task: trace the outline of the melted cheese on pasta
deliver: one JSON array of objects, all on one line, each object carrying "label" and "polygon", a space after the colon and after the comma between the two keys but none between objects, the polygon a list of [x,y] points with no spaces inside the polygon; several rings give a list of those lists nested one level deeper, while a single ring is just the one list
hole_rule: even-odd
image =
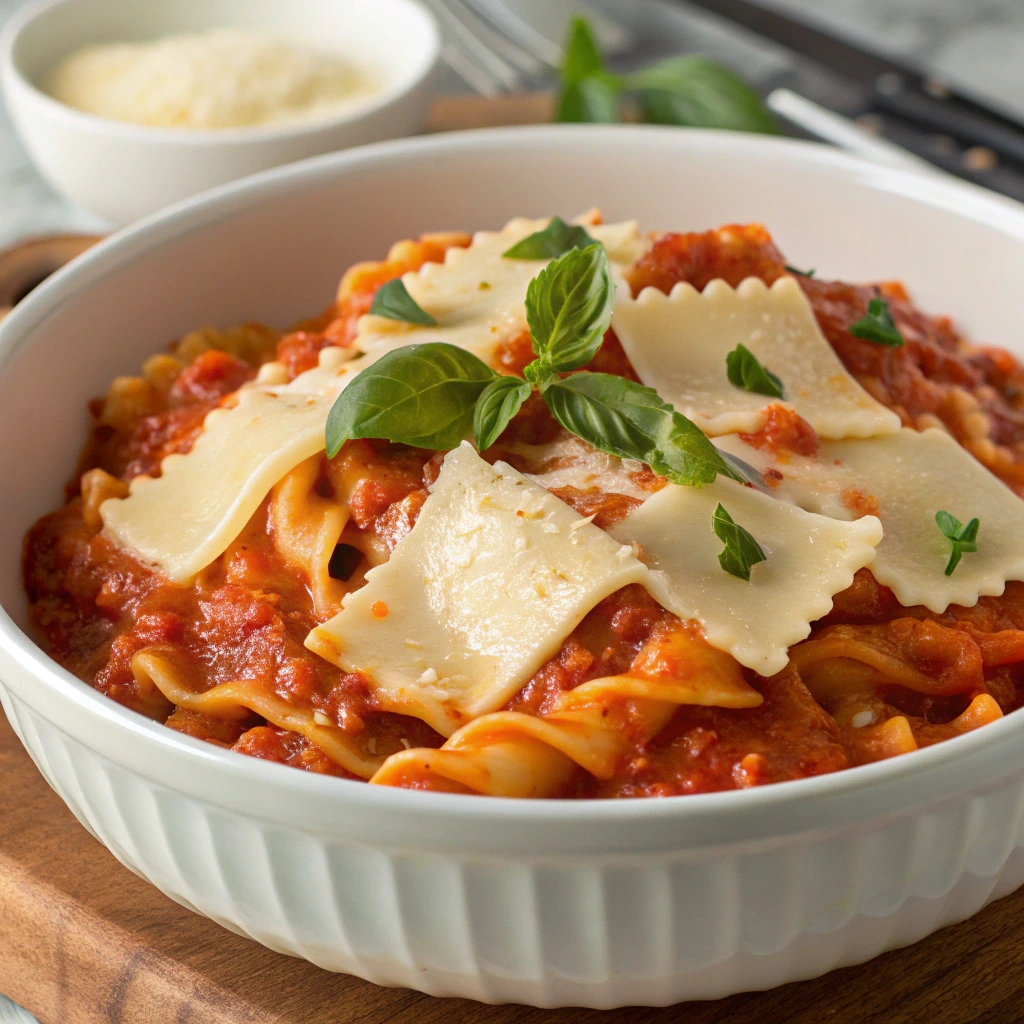
[{"label": "melted cheese on pasta", "polygon": [[226,550],[274,486],[294,468],[323,449],[326,418],[336,397],[371,357],[348,360],[352,352],[336,348],[323,349],[318,367],[303,373],[286,386],[275,382],[274,363],[263,369],[262,379],[240,389],[235,407],[214,409],[206,418],[203,429],[188,454],[173,454],[162,460],[160,477],[139,476],[132,480],[128,497],[107,499],[99,508],[106,533],[145,562],[156,566],[175,582],[187,582]]},{"label": "melted cheese on pasta", "polygon": [[[323,349],[318,366],[287,384],[283,365],[271,362],[262,367],[257,381],[240,389],[236,407],[212,411],[190,452],[166,457],[159,477],[136,477],[127,498],[105,501],[100,511],[108,536],[177,582],[187,582],[225,551],[273,487],[300,463],[324,449],[326,420],[333,402],[356,373],[389,350],[409,344],[438,340],[471,350],[484,359],[492,358],[497,344],[527,329],[524,300],[529,282],[548,261],[506,259],[501,255],[520,239],[547,226],[548,220],[516,219],[499,232],[478,232],[469,248],[449,248],[444,264],[430,263],[403,278],[412,296],[443,323],[440,327],[424,328],[370,315],[361,318],[355,350],[364,354],[346,365],[354,350]],[[607,248],[612,261],[631,263],[645,246],[635,222],[587,228]]]},{"label": "melted cheese on pasta", "polygon": [[367,573],[365,586],[345,597],[342,612],[310,633],[306,646],[346,671],[364,673],[384,708],[418,716],[446,737],[468,719],[499,709],[559,649],[566,637],[600,600],[629,583],[644,582],[649,572],[628,547],[618,543],[545,490],[505,464],[488,465],[467,442],[449,454],[412,531],[396,547],[387,562]]},{"label": "melted cheese on pasta", "polygon": [[[883,534],[880,522],[871,515],[849,523],[810,513],[720,476],[713,484],[700,489],[668,485],[611,530],[611,535],[624,543],[637,543],[651,572],[647,588],[660,604],[683,619],[700,621],[709,644],[732,654],[741,664],[766,676],[780,671],[788,662],[788,647],[810,635],[810,624],[831,610],[833,596],[851,585],[855,571],[871,562]],[[717,559],[723,546],[712,530],[712,517],[719,502],[760,544],[767,557],[752,567],[749,581],[728,574]]]},{"label": "melted cheese on pasta", "polygon": [[[524,301],[529,283],[549,261],[505,258],[503,254],[520,240],[547,227],[549,219],[534,220],[518,218],[511,221],[499,232],[476,232],[469,248],[449,247],[443,263],[425,263],[419,270],[405,274],[402,279],[412,299],[439,322],[437,326],[413,325],[369,313],[359,320],[356,345],[367,352],[382,346],[393,348],[412,343],[443,342],[471,351],[486,362],[492,361],[499,344],[528,331]],[[645,244],[635,222],[587,227],[588,234],[604,244],[613,265],[627,266],[639,256]],[[619,295],[629,290],[620,286]]]},{"label": "melted cheese on pasta", "polygon": [[769,288],[757,278],[748,278],[735,290],[722,280],[714,280],[700,293],[687,283],[676,284],[669,295],[647,287],[636,300],[618,301],[611,324],[640,379],[712,436],[737,432],[756,432],[763,425],[766,407],[780,399],[740,389],[728,380],[725,356],[742,343],[762,364],[782,379],[785,400],[825,438],[864,437],[896,432],[900,418],[869,396],[845,369],[820,330],[806,297],[792,277],[781,278]]},{"label": "melted cheese on pasta", "polygon": [[[1024,502],[943,430],[931,429],[921,432],[902,428],[898,433],[870,440],[849,440],[823,443],[818,457],[812,459],[788,453],[781,462],[733,437],[718,444],[762,470],[771,466],[783,475],[775,490],[779,498],[809,510],[841,520],[854,519],[862,509],[876,510],[885,533],[870,568],[877,581],[892,589],[898,601],[906,607],[921,605],[938,614],[950,605],[973,606],[981,595],[1001,595],[1006,581],[1024,579]],[[965,523],[976,515],[981,519],[977,552],[965,553],[950,577],[944,574],[952,546],[935,523],[935,512],[945,510]]]}]

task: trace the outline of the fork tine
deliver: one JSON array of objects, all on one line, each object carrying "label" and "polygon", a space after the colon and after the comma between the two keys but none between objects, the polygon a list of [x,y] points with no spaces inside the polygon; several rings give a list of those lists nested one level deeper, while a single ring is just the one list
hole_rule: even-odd
[{"label": "fork tine", "polygon": [[501,0],[466,0],[469,6],[493,27],[502,33],[505,37],[524,49],[539,63],[553,69],[559,68],[563,57],[562,48],[505,5]]},{"label": "fork tine", "polygon": [[449,67],[473,90],[488,99],[497,99],[505,93],[501,84],[465,54],[456,44],[446,41],[442,48],[442,58]]},{"label": "fork tine", "polygon": [[[515,91],[521,84],[520,73],[474,33],[468,26],[451,8],[446,0],[425,0],[442,22],[448,43],[457,48],[465,60],[475,65],[494,83],[493,87],[498,93]],[[456,66],[455,71],[461,74]],[[475,88],[477,84],[470,82]]]},{"label": "fork tine", "polygon": [[442,0],[464,27],[471,31],[481,42],[517,68],[532,81],[518,84],[531,84],[548,70],[547,65],[534,53],[505,30],[501,24],[468,0]]}]

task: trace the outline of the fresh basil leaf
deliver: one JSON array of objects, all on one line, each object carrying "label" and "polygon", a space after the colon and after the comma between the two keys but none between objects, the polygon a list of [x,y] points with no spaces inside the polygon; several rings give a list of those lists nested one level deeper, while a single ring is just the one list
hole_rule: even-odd
[{"label": "fresh basil leaf", "polygon": [[555,120],[562,123],[616,123],[619,119],[619,99],[621,87],[613,76],[603,74],[563,84],[556,108]]},{"label": "fresh basil leaf", "polygon": [[726,545],[718,557],[721,566],[728,573],[749,582],[751,567],[755,564],[766,560],[767,556],[753,536],[744,528],[735,522],[720,502],[713,515],[712,526],[714,533]]},{"label": "fresh basil leaf", "polygon": [[358,374],[339,395],[329,414],[326,427],[326,447],[328,456],[333,457],[347,440],[354,438],[378,438],[434,450],[453,449],[468,435],[473,424],[474,406],[480,395],[497,374],[473,354],[448,344],[427,343],[402,347],[383,356]]},{"label": "fresh basil leaf", "polygon": [[611,123],[619,120],[619,97],[622,90],[622,81],[606,71],[596,40],[585,18],[576,17],[572,21],[560,76],[561,86],[555,117],[558,122]]},{"label": "fresh basil leaf", "polygon": [[573,249],[583,249],[596,242],[581,225],[569,225],[559,217],[555,216],[543,230],[534,233],[521,240],[502,254],[505,258],[530,260],[553,259]]},{"label": "fresh basil leaf", "polygon": [[561,77],[567,81],[576,81],[604,71],[603,59],[597,41],[587,20],[579,15],[571,19],[561,70]]},{"label": "fresh basil leaf", "polygon": [[977,551],[977,538],[980,522],[977,517],[971,519],[966,525],[945,510],[940,510],[935,515],[935,520],[941,532],[951,542],[952,548],[951,555],[945,570],[945,575],[950,576],[960,562],[962,554]]},{"label": "fresh basil leaf", "polygon": [[782,399],[785,393],[780,378],[764,367],[753,353],[742,344],[738,344],[736,348],[727,354],[726,359],[727,377],[733,385],[748,392],[761,394]]},{"label": "fresh basil leaf", "polygon": [[877,295],[868,302],[868,313],[849,327],[849,333],[856,337],[889,347],[901,347],[904,343],[904,338],[895,324],[886,300]]},{"label": "fresh basil leaf", "polygon": [[548,365],[539,359],[535,359],[524,367],[523,372],[524,379],[537,387],[543,387],[555,375]]},{"label": "fresh basil leaf", "polygon": [[495,442],[532,392],[532,387],[529,382],[513,376],[499,376],[487,385],[477,400],[473,420],[473,433],[478,450],[483,452]]},{"label": "fresh basil leaf", "polygon": [[636,93],[643,121],[650,123],[727,129],[772,134],[779,134],[778,125],[756,92],[741,78],[728,69],[700,55],[689,55],[660,62],[636,73],[628,79],[628,87]]},{"label": "fresh basil leaf", "polygon": [[603,246],[596,243],[582,250],[573,249],[552,261],[528,285],[526,300],[526,314],[536,355],[541,366],[537,368],[566,372],[583,366],[590,362],[600,347],[611,320],[615,294],[607,253]]},{"label": "fresh basil leaf", "polygon": [[805,277],[812,278],[815,276],[816,270],[812,268],[808,270],[802,270],[790,264],[785,264],[784,266],[785,270],[792,274]]},{"label": "fresh basil leaf", "polygon": [[369,313],[391,319],[426,326],[435,326],[439,322],[419,306],[411,296],[401,278],[395,278],[379,287],[375,294]]},{"label": "fresh basil leaf", "polygon": [[719,472],[743,483],[743,478],[725,459],[698,427],[662,400],[654,390],[616,375],[582,372],[563,379],[553,378],[541,387],[541,394],[550,411],[562,426],[603,452],[644,462],[656,472],[679,484],[697,486],[712,482]]}]

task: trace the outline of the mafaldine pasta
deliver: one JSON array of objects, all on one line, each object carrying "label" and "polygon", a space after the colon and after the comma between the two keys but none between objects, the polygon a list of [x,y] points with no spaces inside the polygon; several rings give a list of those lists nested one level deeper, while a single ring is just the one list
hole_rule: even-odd
[{"label": "mafaldine pasta", "polygon": [[349,268],[328,311],[282,335],[261,325],[194,331],[89,406],[94,423],[65,507],[40,519],[25,539],[24,578],[34,623],[54,659],[109,698],[172,729],[240,753],[373,785],[513,797],[574,798],[669,796],[742,788],[829,773],[909,752],[983,726],[1024,704],[1024,367],[1008,352],[967,342],[949,319],[921,313],[900,284],[845,285],[789,266],[761,225],[730,225],[706,233],[641,233],[635,223],[605,224],[593,214],[579,222],[515,219],[498,231],[436,234],[396,243],[386,259]]}]

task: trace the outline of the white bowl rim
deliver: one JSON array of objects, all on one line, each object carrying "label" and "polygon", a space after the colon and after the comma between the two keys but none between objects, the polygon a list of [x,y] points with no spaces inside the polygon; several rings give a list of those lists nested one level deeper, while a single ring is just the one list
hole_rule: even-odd
[{"label": "white bowl rim", "polygon": [[[0,605],[0,646],[60,699],[130,735],[208,766],[222,777],[245,786],[262,786],[328,807],[339,805],[414,818],[533,824],[623,824],[670,820],[692,825],[701,820],[734,821],[756,812],[774,814],[786,808],[895,787],[957,763],[962,766],[1021,746],[1024,714],[1011,714],[971,732],[898,757],[822,775],[746,789],[668,797],[624,799],[524,799],[413,791],[311,773],[230,751],[180,733],[124,707],[90,687],[50,658]],[[533,125],[446,133],[388,141],[308,159],[255,174],[187,199],[112,234],[39,285],[0,324],[0,372],[54,307],[144,253],[259,202],[260,197],[334,179],[347,168],[367,168],[410,156],[421,158],[438,149],[469,152],[541,147],[565,134],[605,135],[609,145],[625,144],[640,134],[677,144],[739,157],[769,147],[795,159],[997,228],[1024,243],[1024,205],[955,179],[876,164],[817,143],[725,131],[632,125]],[[173,788],[173,779],[155,778]],[[941,791],[952,796],[956,786]]]},{"label": "white bowl rim", "polygon": [[311,119],[275,125],[210,129],[175,128],[146,125],[108,118],[77,109],[52,97],[22,73],[15,59],[15,52],[20,36],[36,19],[52,9],[82,0],[33,0],[14,15],[0,33],[0,79],[8,79],[25,91],[52,116],[67,124],[91,131],[155,145],[242,145],[283,140],[299,140],[362,121],[393,105],[423,86],[428,80],[440,57],[441,47],[440,30],[434,13],[420,0],[382,0],[412,12],[421,19],[423,31],[421,58],[413,74],[401,77],[393,86],[372,94],[335,114],[326,113]]}]

